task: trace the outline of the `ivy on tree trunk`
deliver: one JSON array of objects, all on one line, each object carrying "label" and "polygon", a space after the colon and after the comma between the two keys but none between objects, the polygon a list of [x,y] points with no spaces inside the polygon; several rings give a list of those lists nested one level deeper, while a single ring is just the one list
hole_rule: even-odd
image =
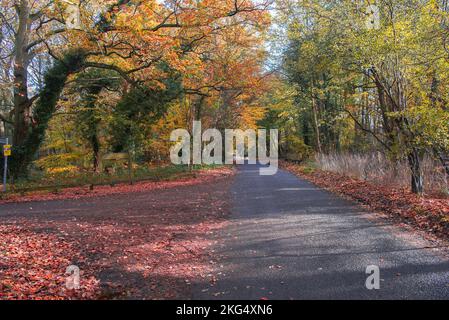
[{"label": "ivy on tree trunk", "polygon": [[45,134],[48,124],[56,109],[56,106],[67,79],[70,75],[79,71],[83,68],[86,56],[83,50],[74,50],[66,53],[62,60],[57,61],[53,67],[46,73],[44,81],[44,87],[40,93],[39,98],[34,108],[32,117],[33,123],[24,140],[21,144],[14,146],[13,153],[11,160],[11,170],[14,178],[27,175],[29,166],[33,160],[39,148],[45,137]]}]

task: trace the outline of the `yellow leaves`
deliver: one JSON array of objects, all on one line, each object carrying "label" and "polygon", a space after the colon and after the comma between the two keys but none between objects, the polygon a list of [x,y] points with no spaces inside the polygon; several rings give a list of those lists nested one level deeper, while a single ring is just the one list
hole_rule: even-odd
[{"label": "yellow leaves", "polygon": [[[229,47],[224,56],[216,56],[216,62],[220,59],[228,60],[233,59],[228,55],[237,50],[239,46],[256,46],[261,44],[253,40],[257,37],[241,37],[248,32],[242,25],[250,21],[256,22],[259,18],[261,23],[266,23],[266,18],[252,1],[237,2],[239,12],[235,12],[235,17],[229,17],[229,13],[236,9],[234,1],[181,1],[174,6],[155,0],[136,3],[132,2],[104,15],[113,27],[106,33],[97,33],[94,39],[91,34],[82,45],[93,50],[100,49],[105,55],[97,55],[97,62],[109,63],[121,68],[125,72],[138,69],[143,69],[131,76],[138,76],[141,80],[154,79],[158,72],[157,62],[162,61],[173,69],[185,74],[188,82],[192,82],[192,78],[207,79],[206,70],[212,68],[204,66],[203,56],[206,51],[215,50],[214,54],[218,54],[222,48],[230,43],[234,43],[233,48]],[[233,69],[243,67],[246,64],[234,64]],[[223,73],[223,77],[229,76]]]},{"label": "yellow leaves", "polygon": [[419,133],[415,138],[415,143],[426,146],[440,148],[444,150],[449,150],[449,111],[439,108],[432,107],[427,105],[418,105],[420,106],[411,107],[402,114],[409,119],[412,130]]},{"label": "yellow leaves", "polygon": [[64,166],[62,167],[50,168],[46,169],[47,174],[51,175],[53,174],[70,173],[75,173],[79,171],[79,168],[75,166]]},{"label": "yellow leaves", "polygon": [[267,111],[268,110],[264,107],[260,106],[255,105],[257,106],[244,106],[242,109],[240,117],[240,128],[245,129],[257,129],[258,127],[258,122],[263,119]]}]

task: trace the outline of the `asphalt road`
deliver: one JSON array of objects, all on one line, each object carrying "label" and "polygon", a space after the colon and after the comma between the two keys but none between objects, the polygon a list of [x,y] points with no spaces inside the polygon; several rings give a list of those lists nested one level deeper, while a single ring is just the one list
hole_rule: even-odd
[{"label": "asphalt road", "polygon": [[[292,175],[281,170],[274,176],[260,176],[258,166],[240,166],[233,188],[233,213],[230,226],[218,235],[217,253],[222,256],[217,267],[218,278],[216,283],[196,283],[193,288],[193,299],[228,299],[233,300],[290,299],[449,299],[449,261],[447,248],[424,239],[417,233],[396,225],[387,219],[366,211],[355,204],[340,198]],[[380,290],[368,290],[365,285],[367,277],[366,268],[373,264],[380,268]]]}]

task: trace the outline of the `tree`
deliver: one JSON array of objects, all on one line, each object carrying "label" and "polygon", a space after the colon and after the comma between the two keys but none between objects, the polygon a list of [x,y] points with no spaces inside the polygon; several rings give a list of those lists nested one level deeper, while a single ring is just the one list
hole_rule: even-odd
[{"label": "tree", "polygon": [[447,13],[438,1],[427,1],[389,0],[378,4],[381,16],[379,29],[367,28],[366,8],[363,3],[348,1],[278,1],[288,11],[283,18],[288,20],[290,49],[286,52],[285,68],[291,82],[297,86],[301,100],[310,105],[312,124],[315,128],[316,146],[333,144],[337,150],[341,136],[348,131],[349,119],[359,131],[370,134],[373,141],[382,146],[387,154],[395,161],[407,159],[411,173],[411,187],[414,193],[423,193],[423,177],[421,165],[424,154],[431,154],[430,149],[437,149],[440,154],[446,153],[445,137],[448,133],[431,135],[424,129],[430,122],[429,116],[447,113],[443,83],[447,84],[447,57],[445,47],[447,40],[443,35],[446,29]]},{"label": "tree", "polygon": [[45,86],[40,93],[39,98],[33,111],[33,119],[34,123],[32,127],[28,132],[22,144],[15,146],[11,163],[12,171],[15,177],[17,177],[27,172],[28,166],[32,161],[44,138],[48,123],[55,111],[57,102],[64,87],[67,79],[70,75],[79,71],[83,66],[85,59],[85,53],[81,50],[67,53],[63,60],[57,61],[53,67],[48,71],[45,77]]},{"label": "tree", "polygon": [[101,114],[99,111],[100,106],[98,104],[99,95],[104,90],[118,90],[119,82],[113,73],[102,70],[91,69],[79,75],[76,80],[75,90],[79,92],[80,97],[79,102],[81,109],[77,110],[77,116],[76,123],[82,137],[89,145],[92,151],[93,171],[95,172],[99,169],[100,153],[99,127],[101,120]]},{"label": "tree", "polygon": [[[9,89],[13,92],[11,102],[12,117],[7,117],[2,120],[13,125],[13,145],[21,145],[26,138],[30,123],[30,118],[32,105],[38,97],[38,84],[33,82],[30,76],[37,75],[32,69],[34,63],[42,63],[46,58],[41,54],[46,51],[42,38],[46,39],[46,43],[53,47],[57,46],[57,37],[66,31],[62,14],[62,8],[54,5],[54,1],[4,0],[0,7],[1,32],[3,49],[0,58],[7,74],[3,75],[11,82],[8,83]],[[31,92],[35,94],[30,96]]]},{"label": "tree", "polygon": [[[48,37],[38,38],[37,43],[45,45],[50,55],[58,62],[54,68],[49,70],[45,86],[40,95],[33,113],[37,118],[32,118],[35,128],[18,139],[16,144],[17,154],[14,167],[16,176],[25,172],[43,138],[48,121],[55,109],[55,104],[64,84],[56,86],[52,78],[59,76],[54,73],[61,71],[60,80],[65,82],[70,75],[87,68],[107,69],[115,72],[132,86],[143,84],[150,88],[162,86],[165,71],[158,67],[160,63],[165,63],[170,69],[182,71],[197,60],[197,54],[193,51],[218,30],[225,29],[227,19],[241,17],[241,21],[236,18],[235,23],[250,21],[266,9],[267,3],[254,3],[250,1],[225,1],[211,6],[212,2],[191,3],[190,1],[172,1],[160,2],[156,1],[136,2],[128,0],[121,0],[111,6],[107,0],[98,4],[99,9],[102,13],[99,19],[94,17],[96,13],[86,6],[83,11],[83,20],[98,21],[93,24],[85,24],[84,30],[72,30],[64,35],[68,45],[78,44],[68,52],[64,47],[52,49],[48,42]],[[66,65],[67,60],[73,58],[72,52],[77,52],[76,68]],[[50,113],[45,115],[41,114],[42,109]],[[37,145],[30,146],[30,140]],[[51,101],[41,101],[50,97]]]},{"label": "tree", "polygon": [[145,135],[141,135],[146,131],[142,127],[152,128],[150,127],[166,114],[170,102],[179,97],[182,91],[182,88],[179,76],[171,75],[164,82],[164,88],[152,88],[140,85],[132,87],[123,97],[113,110],[113,116],[110,133],[112,149],[113,152],[131,152],[133,148],[145,139]]}]

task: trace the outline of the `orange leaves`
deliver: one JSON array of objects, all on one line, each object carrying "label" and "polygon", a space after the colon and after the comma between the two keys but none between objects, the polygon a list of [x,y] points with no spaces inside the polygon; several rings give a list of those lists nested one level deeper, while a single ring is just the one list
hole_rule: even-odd
[{"label": "orange leaves", "polygon": [[281,164],[287,169],[311,181],[317,185],[346,196],[360,203],[367,205],[374,210],[378,211],[382,211],[390,215],[416,227],[436,234],[441,237],[447,239],[449,235],[449,199],[439,199],[423,198],[411,193],[410,191],[385,185],[379,185],[355,179],[339,174],[317,170],[312,172],[307,172],[299,166],[288,163]]},{"label": "orange leaves", "polygon": [[266,113],[266,109],[264,107],[254,106],[244,106],[242,109],[240,116],[241,124],[245,129],[250,128],[254,129],[258,128],[258,121],[262,120]]},{"label": "orange leaves", "polygon": [[[251,36],[253,28],[267,25],[265,8],[260,2],[246,1],[199,1],[184,0],[175,2],[150,0],[138,2],[128,2],[104,14],[109,25],[106,32],[97,32],[94,37],[89,38],[94,41],[90,46],[92,50],[96,47],[102,48],[102,54],[97,56],[108,61],[121,68],[142,80],[154,79],[157,71],[157,62],[164,61],[172,68],[182,73],[186,73],[187,79],[191,79],[191,75],[196,75],[200,81],[207,81],[212,79],[201,78],[201,73],[208,68],[203,66],[205,52],[219,54],[225,43],[233,42],[233,47],[228,48],[228,54],[232,50],[241,55],[238,47],[256,46],[261,44],[257,36]],[[251,70],[243,70],[251,61],[244,61],[240,60],[228,71],[233,74],[238,69],[251,74]],[[102,1],[103,7],[107,7],[110,1]],[[229,57],[226,62],[233,58]]]},{"label": "orange leaves", "polygon": [[[142,183],[132,186],[104,187],[89,200],[93,207],[70,211],[71,206],[79,207],[80,201],[73,190],[59,195],[68,201],[52,203],[61,207],[48,207],[49,203],[33,202],[33,211],[25,204],[17,204],[23,208],[13,216],[0,216],[0,299],[101,299],[124,298],[152,299],[177,298],[187,287],[178,280],[190,281],[208,275],[211,271],[210,234],[226,225],[224,219],[228,212],[226,195],[233,173],[232,169],[225,168],[200,172],[197,179],[187,179],[162,183]],[[73,264],[80,267],[80,290],[66,290],[66,268]],[[126,201],[115,202],[117,198],[114,193],[126,193]],[[32,200],[44,200],[43,196],[36,196]],[[184,192],[179,192],[179,188],[186,188]],[[46,212],[34,215],[38,211]]]},{"label": "orange leaves", "polygon": [[[2,235],[0,242],[0,300],[5,299],[62,299],[67,297],[69,293],[65,288],[65,273],[66,267],[72,263],[72,259],[76,259],[78,255],[75,248],[63,239],[55,236],[39,232],[32,232],[23,228],[10,225],[0,225],[0,232]],[[72,297],[80,298],[83,294],[85,298],[92,297],[98,289],[97,282],[94,278],[86,278],[83,282],[82,290]]]}]

